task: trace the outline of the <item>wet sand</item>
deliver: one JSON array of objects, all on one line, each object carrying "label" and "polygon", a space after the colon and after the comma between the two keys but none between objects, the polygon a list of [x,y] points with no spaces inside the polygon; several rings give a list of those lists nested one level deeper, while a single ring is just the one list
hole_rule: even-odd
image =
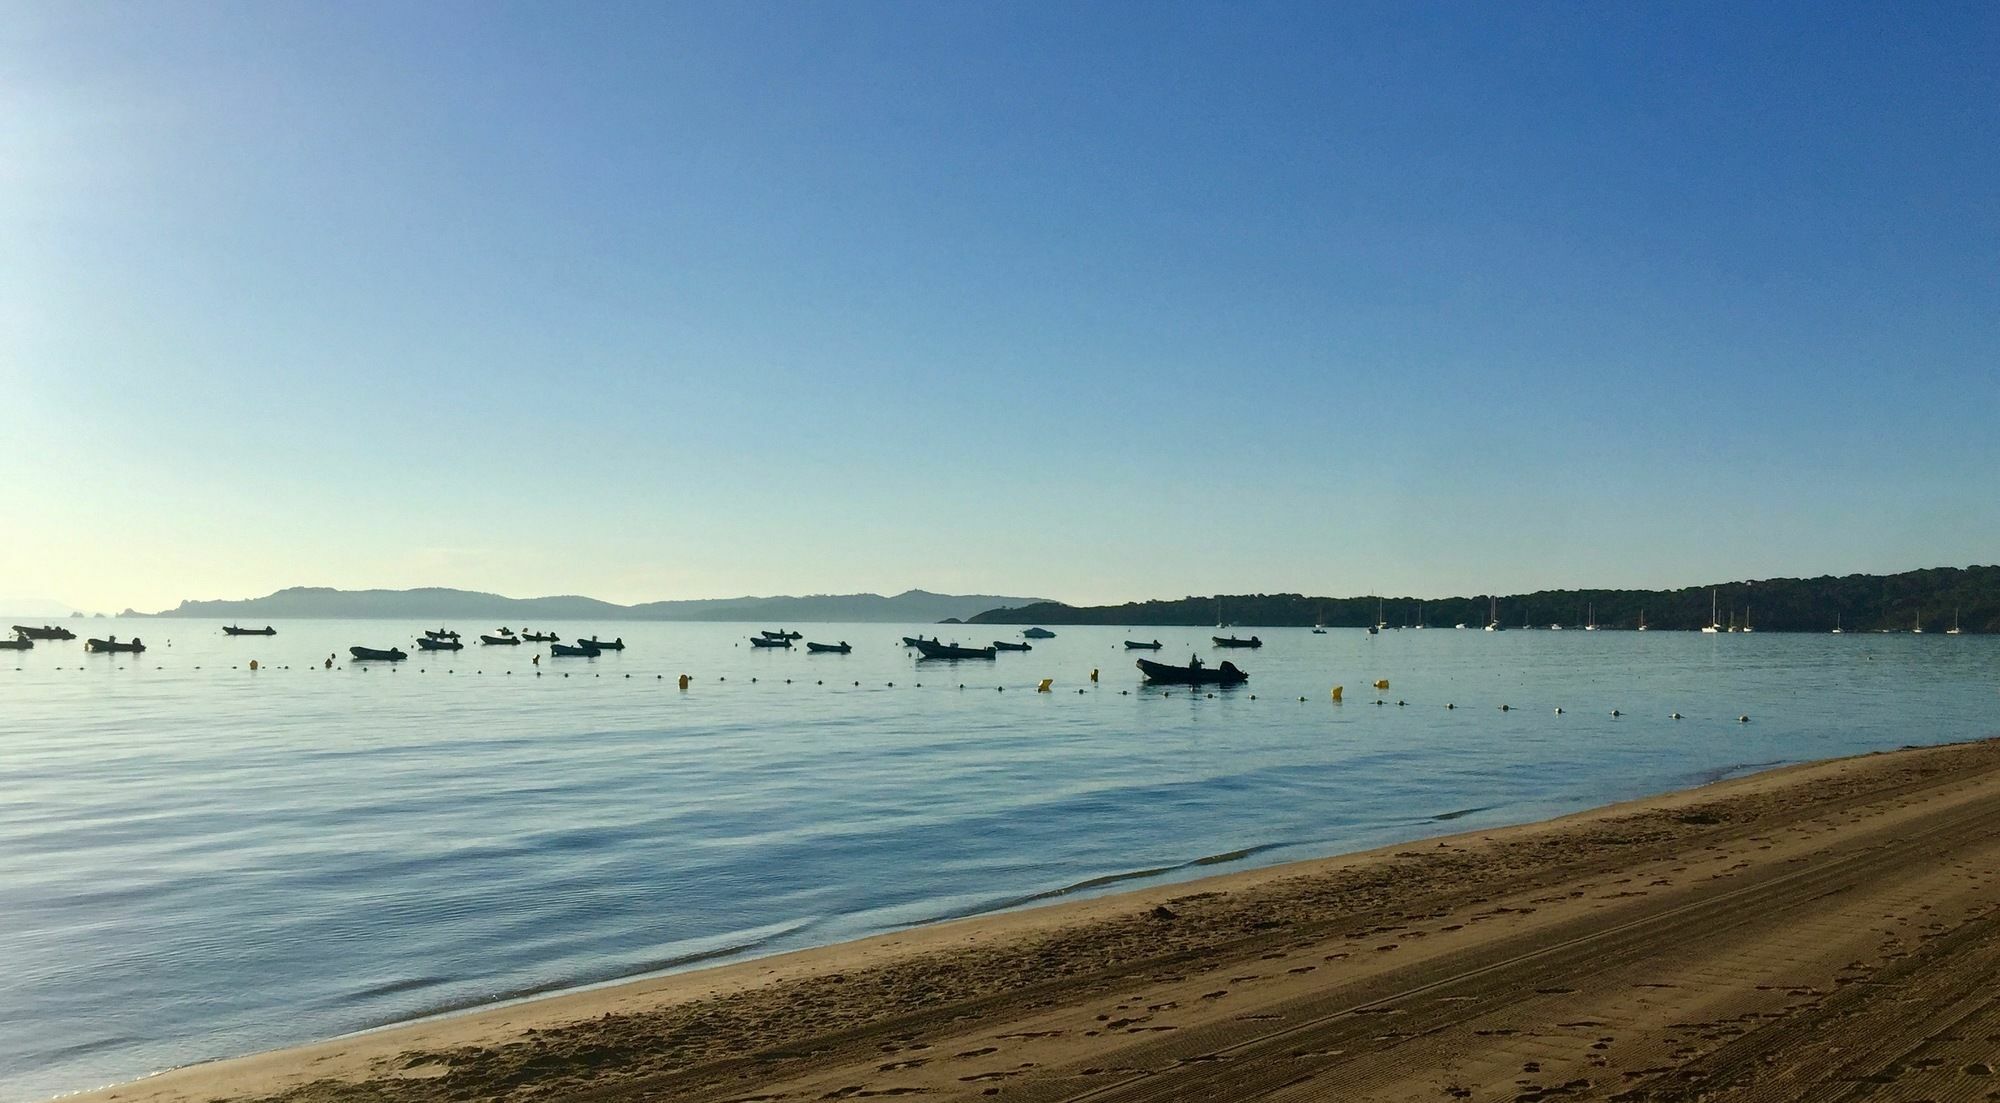
[{"label": "wet sand", "polygon": [[291,1101],[628,1100],[759,1103],[878,1098],[1143,1101],[2000,1099],[2000,741],[1987,741],[1806,764],[1549,821],[929,927],[826,948],[492,1009],[173,1072],[81,1098],[132,1103],[257,1098]]}]

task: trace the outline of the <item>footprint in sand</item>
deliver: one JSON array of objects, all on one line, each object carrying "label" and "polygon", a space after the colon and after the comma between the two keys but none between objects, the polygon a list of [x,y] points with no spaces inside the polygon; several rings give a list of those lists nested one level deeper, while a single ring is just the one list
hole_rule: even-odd
[{"label": "footprint in sand", "polygon": [[929,1058],[916,1059],[886,1063],[878,1066],[878,1072],[890,1072],[921,1067],[929,1062]]},{"label": "footprint in sand", "polygon": [[957,1053],[953,1055],[954,1059],[962,1059],[978,1057],[988,1055],[997,1052],[997,1047],[985,1047],[981,1048]]},{"label": "footprint in sand", "polygon": [[1035,1067],[1034,1063],[1024,1063],[1011,1070],[1000,1070],[984,1073],[965,1076],[958,1078],[963,1082],[979,1082],[1010,1078],[1021,1075],[1027,1070]]}]

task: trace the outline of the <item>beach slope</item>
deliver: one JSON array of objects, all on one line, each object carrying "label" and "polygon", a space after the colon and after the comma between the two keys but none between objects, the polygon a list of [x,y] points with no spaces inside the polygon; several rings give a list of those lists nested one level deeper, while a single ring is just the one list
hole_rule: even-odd
[{"label": "beach slope", "polygon": [[1550,821],[903,932],[861,942],[466,1014],[259,1056],[183,1069],[87,1097],[141,1103],[248,1098],[435,1103],[448,1100],[789,1101],[890,1098],[1034,1101],[1576,1099],[1669,1100],[1980,1099],[2000,1087],[2000,849],[2000,742],[1986,741],[1801,765]]}]

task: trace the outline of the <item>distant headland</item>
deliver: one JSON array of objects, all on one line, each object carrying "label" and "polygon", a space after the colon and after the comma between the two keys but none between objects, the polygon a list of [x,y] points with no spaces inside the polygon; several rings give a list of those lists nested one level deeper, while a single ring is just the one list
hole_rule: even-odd
[{"label": "distant headland", "polygon": [[1636,629],[1642,624],[1660,630],[1694,630],[1716,623],[1779,632],[1901,631],[1982,633],[2000,631],[2000,565],[1936,568],[1887,575],[1856,574],[1805,579],[1782,578],[1699,584],[1671,590],[1581,589],[1547,590],[1524,594],[1437,598],[1376,595],[1324,598],[1291,593],[1194,596],[1105,606],[1074,606],[1050,601],[990,610],[970,618],[971,623],[1166,626],[1227,624],[1251,627],[1295,626],[1481,628],[1495,615],[1503,628],[1587,627],[1591,622],[1604,629]]},{"label": "distant headland", "polygon": [[[934,623],[950,618],[963,619],[996,607],[1046,604],[1042,599],[981,595],[948,595],[914,589],[889,597],[871,593],[661,601],[626,606],[580,596],[521,598],[447,588],[344,590],[321,587],[294,587],[256,598],[237,600],[189,600],[154,616],[181,618],[261,619],[366,618],[429,621],[455,619],[550,622],[559,620],[768,621],[775,623],[845,622]],[[125,616],[142,615],[127,609]]]}]

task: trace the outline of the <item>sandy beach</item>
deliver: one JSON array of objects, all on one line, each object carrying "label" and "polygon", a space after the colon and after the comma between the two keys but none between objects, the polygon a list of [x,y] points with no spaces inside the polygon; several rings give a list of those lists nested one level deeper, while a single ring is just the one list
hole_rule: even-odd
[{"label": "sandy beach", "polygon": [[913,1096],[941,1100],[1386,1100],[2000,1098],[2000,881],[2000,742],[1985,741],[1799,765],[1549,821],[940,925],[766,959],[490,1009],[169,1073],[79,1098],[136,1103],[230,1099],[431,1101],[493,1099],[792,1101]]}]

